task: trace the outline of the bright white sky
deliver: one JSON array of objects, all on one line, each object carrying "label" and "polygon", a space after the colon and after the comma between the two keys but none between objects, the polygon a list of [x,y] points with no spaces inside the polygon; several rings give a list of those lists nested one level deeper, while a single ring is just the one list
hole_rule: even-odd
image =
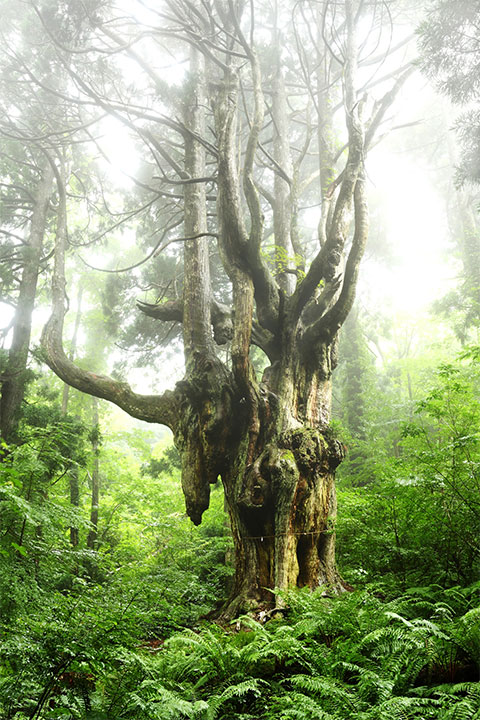
[{"label": "bright white sky", "polygon": [[431,302],[445,294],[454,284],[458,267],[449,255],[448,226],[444,199],[436,191],[429,171],[411,156],[402,156],[381,145],[370,154],[368,161],[368,176],[370,184],[382,207],[382,212],[388,244],[392,246],[396,261],[391,267],[383,265],[379,267],[366,262],[363,269],[362,286],[367,287],[374,302],[390,301],[393,308],[414,314],[426,309]]}]

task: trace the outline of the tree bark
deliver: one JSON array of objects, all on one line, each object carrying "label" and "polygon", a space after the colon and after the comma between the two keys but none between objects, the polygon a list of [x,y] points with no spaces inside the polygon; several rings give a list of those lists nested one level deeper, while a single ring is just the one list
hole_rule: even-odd
[{"label": "tree bark", "polygon": [[98,530],[99,503],[100,499],[100,482],[99,459],[99,426],[98,403],[98,398],[92,397],[92,447],[93,459],[91,479],[92,486],[91,499],[91,507],[90,518],[91,528],[88,534],[86,545],[91,549],[95,549],[97,544]]},{"label": "tree bark", "polygon": [[[271,605],[275,600],[271,589],[278,588],[329,585],[332,590],[338,590],[342,583],[336,571],[334,553],[334,525],[336,513],[334,470],[343,457],[343,448],[318,421],[321,414],[325,420],[328,410],[328,383],[306,367],[292,367],[281,361],[278,368],[266,376],[260,387],[261,399],[253,412],[259,416],[259,434],[250,458],[245,450],[249,445],[246,438],[237,447],[235,460],[222,476],[230,516],[235,548],[235,580],[231,601],[225,613],[231,615],[262,604]],[[306,419],[306,408],[316,409],[316,418]],[[289,374],[293,382],[284,382]],[[251,417],[246,425],[252,425]]]},{"label": "tree bark", "polygon": [[14,438],[24,397],[27,378],[27,369],[32,323],[32,315],[34,307],[50,197],[53,185],[53,171],[47,162],[42,171],[35,198],[31,222],[29,240],[24,249],[23,266],[16,309],[13,324],[13,335],[6,368],[2,378],[0,405],[0,430],[3,440],[7,442]]},{"label": "tree bark", "polygon": [[[69,481],[69,493],[71,506],[78,509],[80,505],[80,491],[78,467],[77,464],[72,464],[68,475]],[[83,290],[82,284],[78,288],[77,305],[77,310],[75,320],[74,329],[70,345],[69,359],[73,360],[75,356],[77,337],[81,319],[81,310]],[[62,405],[61,409],[63,417],[67,415],[70,391],[70,386],[64,382],[62,394]],[[79,530],[78,526],[71,525],[70,528],[70,542],[73,547],[77,547],[79,543]]]},{"label": "tree bark", "polygon": [[[284,78],[278,63],[273,83],[272,106],[274,159],[283,172],[275,172],[274,183],[273,225],[275,243],[277,276],[279,285],[287,295],[291,295],[295,288],[295,256],[292,238],[292,199],[291,190],[293,171],[290,154],[289,129],[287,111],[287,99]],[[276,44],[278,56],[280,59],[280,39],[277,32],[277,40]],[[290,183],[285,179],[290,177]]]}]

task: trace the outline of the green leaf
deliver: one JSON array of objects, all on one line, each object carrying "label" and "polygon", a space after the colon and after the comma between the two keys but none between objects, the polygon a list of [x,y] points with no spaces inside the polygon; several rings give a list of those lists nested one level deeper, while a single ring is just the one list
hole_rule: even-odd
[{"label": "green leaf", "polygon": [[23,556],[26,557],[28,554],[26,549],[22,546],[13,541],[12,540],[11,545],[12,547]]}]

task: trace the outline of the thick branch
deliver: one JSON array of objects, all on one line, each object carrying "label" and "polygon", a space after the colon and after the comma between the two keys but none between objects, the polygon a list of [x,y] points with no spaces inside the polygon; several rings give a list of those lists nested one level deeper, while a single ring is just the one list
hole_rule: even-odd
[{"label": "thick branch", "polygon": [[298,318],[309,300],[313,297],[320,282],[324,278],[329,282],[333,280],[336,274],[345,242],[344,231],[345,215],[350,205],[360,167],[363,160],[363,133],[357,125],[350,130],[350,143],[348,159],[339,193],[333,214],[333,218],[326,242],[313,261],[307,274],[293,295],[291,306],[294,317]]},{"label": "thick branch", "polygon": [[[281,247],[284,251],[283,256],[276,262],[276,269],[279,274],[278,282],[287,295],[291,295],[295,287],[295,278],[293,273],[295,266],[293,257],[294,253],[291,235],[292,223],[292,206],[291,202],[293,193],[292,182],[288,183],[276,172],[274,178],[274,190],[275,200],[273,208],[273,224],[275,240],[275,245]],[[284,80],[279,64],[275,71],[273,90],[272,113],[274,128],[273,142],[275,159],[279,165],[287,171],[290,177],[293,173],[289,143],[289,124],[287,118],[287,105]],[[277,51],[280,58],[280,49],[277,41]]]},{"label": "thick branch", "polygon": [[367,129],[365,139],[365,145],[368,150],[374,137],[384,117],[386,112],[391,106],[405,82],[416,70],[416,66],[412,65],[398,77],[394,85],[390,91],[386,93],[380,102],[378,107]]},{"label": "thick branch", "polygon": [[225,79],[213,100],[218,146],[218,183],[217,210],[220,228],[219,243],[223,262],[226,270],[232,280],[237,268],[247,274],[253,282],[259,323],[268,330],[275,332],[278,321],[279,295],[278,288],[260,253],[259,243],[250,241],[243,220],[240,195],[239,176],[236,158],[236,141],[237,79],[232,71]]},{"label": "thick branch", "polygon": [[62,339],[65,310],[64,304],[65,290],[65,250],[67,235],[67,226],[65,180],[53,161],[50,161],[56,177],[59,194],[54,271],[52,281],[52,314],[42,332],[41,344],[46,363],[63,381],[83,392],[113,402],[132,416],[145,421],[164,424],[173,429],[177,424],[175,397],[174,392],[167,391],[162,395],[143,395],[133,392],[128,384],[116,381],[109,377],[86,371],[75,365],[64,352]]},{"label": "thick branch", "polygon": [[[211,303],[210,310],[215,342],[218,345],[222,345],[231,340],[233,326],[230,308],[211,297]],[[145,314],[158,320],[183,323],[183,300],[174,300],[159,304],[151,304],[137,301],[137,307]]]},{"label": "thick branch", "polygon": [[264,102],[260,68],[255,49],[249,46],[245,39],[237,22],[232,0],[229,0],[230,9],[243,45],[249,57],[252,75],[253,86],[254,112],[247,143],[244,165],[244,190],[251,217],[250,244],[259,249],[263,236],[263,226],[264,222],[258,192],[253,177],[253,171],[255,156],[264,119]]},{"label": "thick branch", "polygon": [[[206,354],[212,350],[211,320],[210,316],[211,294],[208,243],[205,236],[207,232],[206,190],[204,183],[184,185],[184,227],[185,235],[195,238],[184,243],[183,328],[184,351],[188,373],[195,354]],[[190,54],[190,76],[187,84],[184,111],[185,124],[193,133],[185,137],[185,170],[187,177],[195,178],[205,175],[205,151],[201,144],[194,140],[193,135],[203,136],[205,132],[205,79],[203,57],[193,48]]]},{"label": "thick branch", "polygon": [[236,17],[232,1],[228,0],[237,33],[250,61],[253,86],[254,111],[248,137],[243,170],[243,187],[250,214],[251,224],[247,257],[249,274],[253,281],[258,318],[261,325],[274,333],[277,329],[279,305],[279,294],[278,287],[260,253],[260,249],[263,238],[264,219],[259,197],[259,193],[253,177],[253,170],[256,151],[259,145],[259,139],[263,124],[264,116],[264,101],[260,68],[257,55],[253,46],[249,45],[242,32]]},{"label": "thick branch", "polygon": [[353,305],[356,289],[360,264],[365,248],[368,236],[369,224],[368,210],[365,189],[365,182],[363,174],[358,177],[354,194],[354,217],[355,227],[353,240],[346,264],[342,289],[338,299],[331,309],[310,326],[306,331],[303,338],[304,347],[308,348],[319,339],[331,341],[346,319]]},{"label": "thick branch", "polygon": [[183,323],[183,302],[181,299],[177,299],[159,304],[152,304],[141,301],[137,301],[137,306],[140,311],[150,317],[164,321]]}]

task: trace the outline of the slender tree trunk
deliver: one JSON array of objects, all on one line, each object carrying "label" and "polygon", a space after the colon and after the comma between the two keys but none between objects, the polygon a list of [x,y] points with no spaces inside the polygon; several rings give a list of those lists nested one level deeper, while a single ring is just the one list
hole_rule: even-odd
[{"label": "slender tree trunk", "polygon": [[464,282],[464,293],[466,297],[467,313],[467,320],[474,325],[478,325],[478,320],[480,309],[480,230],[477,216],[472,208],[473,202],[457,193],[458,201],[458,211],[460,230],[460,245],[463,268]]},{"label": "slender tree trunk", "polygon": [[[78,467],[75,463],[71,468],[69,474],[69,493],[71,506],[78,509],[80,505],[80,492]],[[68,356],[71,361],[75,356],[78,331],[81,319],[81,309],[83,288],[80,284],[77,299],[77,310],[69,355]],[[68,407],[70,386],[64,382],[62,396],[62,415],[65,416],[68,411]],[[73,547],[77,547],[79,543],[79,530],[77,526],[70,526],[70,542]]]},{"label": "slender tree trunk", "polygon": [[[290,296],[296,285],[294,249],[291,236],[292,218],[292,201],[290,188],[292,184],[293,172],[292,163],[290,155],[289,128],[287,116],[287,99],[284,79],[280,67],[277,67],[274,79],[272,101],[274,159],[283,171],[282,175],[277,169],[274,180],[273,226],[276,251],[276,267],[279,286]],[[280,38],[277,37],[277,48],[278,58],[280,55]]]},{"label": "slender tree trunk", "polygon": [[2,438],[8,442],[14,437],[21,410],[25,389],[33,310],[35,302],[36,292],[50,197],[52,191],[53,173],[50,165],[45,163],[36,193],[31,223],[29,240],[24,249],[23,268],[13,326],[13,336],[6,367],[1,384],[0,415],[0,429]]},{"label": "slender tree trunk", "polygon": [[92,485],[91,502],[90,522],[92,526],[87,537],[87,547],[94,549],[96,548],[98,533],[98,521],[100,494],[99,450],[99,439],[98,430],[99,426],[98,405],[98,398],[92,397],[92,424],[93,428],[92,439],[93,462],[91,478]]},{"label": "slender tree trunk", "polygon": [[[69,476],[69,491],[70,503],[73,508],[78,509],[80,505],[80,498],[79,477],[77,465],[71,468]],[[72,525],[70,527],[70,543],[74,548],[78,546],[79,542],[79,527]]]},{"label": "slender tree trunk", "polygon": [[[74,328],[70,346],[70,351],[68,354],[69,360],[74,360],[76,351],[78,332],[80,325],[82,313],[82,307],[83,287],[80,283],[78,290],[77,301],[77,310],[75,318]],[[70,387],[67,382],[63,384],[62,399],[62,415],[67,415]]]}]

